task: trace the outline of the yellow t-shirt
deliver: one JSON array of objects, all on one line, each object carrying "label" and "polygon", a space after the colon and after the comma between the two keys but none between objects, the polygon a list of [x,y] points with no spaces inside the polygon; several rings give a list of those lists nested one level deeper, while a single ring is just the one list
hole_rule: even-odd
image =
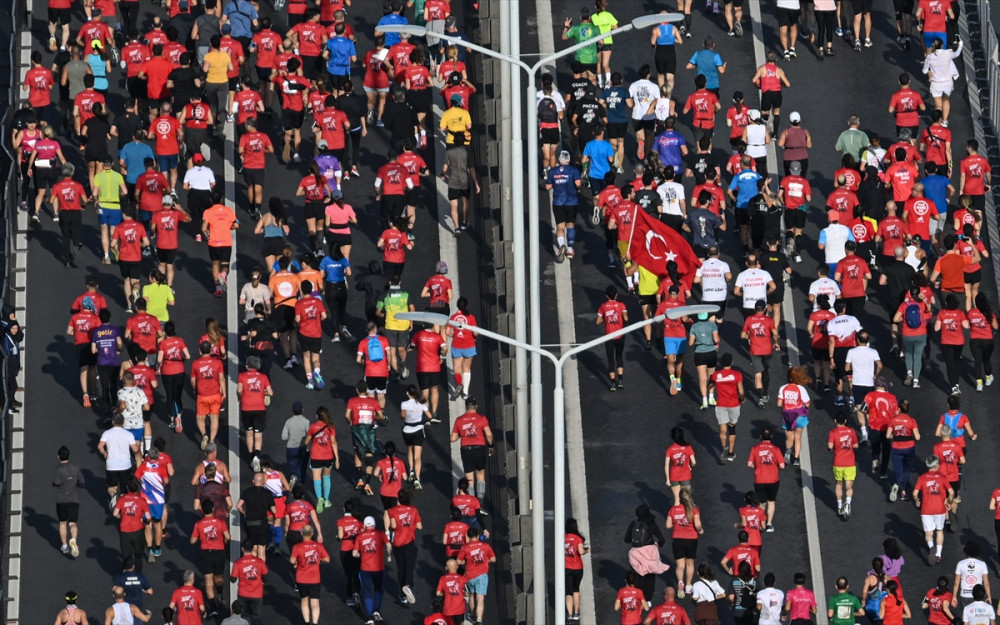
[{"label": "yellow t-shirt", "polygon": [[446,143],[450,145],[454,143],[454,136],[459,133],[465,132],[467,146],[471,139],[471,135],[466,129],[471,126],[471,116],[469,112],[459,106],[453,106],[442,113],[440,126],[446,133]]},{"label": "yellow t-shirt", "polygon": [[655,295],[659,289],[659,279],[655,274],[647,270],[640,265],[638,268],[639,283],[638,284],[638,294],[641,296]]},{"label": "yellow t-shirt", "polygon": [[231,57],[227,52],[220,50],[211,50],[204,56],[204,62],[208,65],[208,69],[206,73],[206,82],[211,83],[223,83],[228,82],[228,71],[231,61]]},{"label": "yellow t-shirt", "polygon": [[149,284],[143,287],[142,294],[147,302],[147,312],[155,317],[162,323],[169,321],[168,303],[174,302],[174,297],[173,290],[165,284]]}]

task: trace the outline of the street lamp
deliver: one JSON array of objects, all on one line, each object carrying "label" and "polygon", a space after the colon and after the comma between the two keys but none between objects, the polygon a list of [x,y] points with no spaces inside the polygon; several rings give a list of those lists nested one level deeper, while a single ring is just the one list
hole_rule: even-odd
[{"label": "street lamp", "polygon": [[[701,304],[671,308],[665,313],[624,327],[618,330],[570,348],[558,356],[549,350],[522,342],[492,331],[452,320],[446,314],[427,312],[409,312],[396,314],[398,319],[461,329],[528,351],[540,359],[544,356],[555,366],[555,384],[552,395],[553,409],[553,456],[554,532],[552,552],[554,560],[555,607],[555,625],[566,625],[566,612],[561,607],[561,598],[565,596],[565,563],[564,554],[566,510],[565,501],[565,423],[563,367],[567,361],[580,353],[649,325],[661,322],[667,317],[673,320],[702,313],[712,314],[720,310],[717,305]],[[544,523],[536,525],[533,518],[532,529],[536,552],[542,552],[542,570],[534,570],[536,624],[545,622],[544,588],[545,584],[544,551],[539,545],[544,545]],[[541,447],[532,449],[533,478],[543,472]],[[541,418],[541,401],[535,402],[533,397],[532,414]],[[537,369],[533,368],[535,381],[540,385],[541,377]],[[541,430],[540,423],[535,422],[532,427]],[[541,507],[535,501],[533,513]],[[542,615],[538,615],[540,603]]]}]

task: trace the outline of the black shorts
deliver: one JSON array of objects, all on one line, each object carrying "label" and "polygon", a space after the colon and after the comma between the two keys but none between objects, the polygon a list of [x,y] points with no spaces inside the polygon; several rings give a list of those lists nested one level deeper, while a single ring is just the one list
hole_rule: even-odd
[{"label": "black shorts", "polygon": [[399,503],[397,497],[392,497],[380,495],[380,499],[384,510],[388,510],[394,507]]},{"label": "black shorts", "polygon": [[780,482],[763,484],[761,483],[754,483],[754,491],[761,503],[775,501],[779,490]]},{"label": "black shorts", "polygon": [[235,76],[227,78],[227,87],[228,91],[234,92],[238,90],[239,86],[239,76]]},{"label": "black shorts", "polygon": [[206,128],[195,128],[185,127],[184,132],[184,143],[190,153],[193,154],[200,151],[202,145],[206,144],[208,137]]},{"label": "black shorts", "polygon": [[343,90],[345,85],[350,79],[350,75],[340,75],[332,74],[328,76],[328,83],[333,90]]},{"label": "black shorts", "polygon": [[[822,363],[827,362],[829,359],[828,348],[824,346],[820,347],[812,346],[811,351],[813,362]],[[892,310],[895,311],[895,308]]]},{"label": "black shorts", "polygon": [[302,55],[302,67],[303,75],[311,81],[312,81],[321,76],[321,72],[325,72],[325,68],[321,70],[320,67],[320,56],[308,56]]},{"label": "black shorts", "polygon": [[131,469],[126,470],[110,470],[106,471],[106,485],[109,487],[117,487],[121,490],[124,490],[134,473]]},{"label": "black shorts", "polygon": [[846,355],[850,348],[848,347],[834,347],[834,372],[836,379],[841,380],[846,374]]},{"label": "black shorts", "polygon": [[784,297],[784,288],[782,287],[776,289],[770,293],[766,295],[766,303],[769,305],[782,304]]},{"label": "black shorts", "polygon": [[469,473],[477,471],[485,470],[488,454],[487,447],[482,445],[470,446],[461,446],[461,458],[464,472]]},{"label": "black shorts", "polygon": [[652,295],[638,295],[640,306],[645,306],[649,307],[654,310],[657,306],[656,295],[652,293]]},{"label": "black shorts", "polygon": [[59,522],[63,522],[76,523],[78,519],[79,507],[79,503],[57,503],[56,506],[57,518]]},{"label": "black shorts", "polygon": [[750,210],[746,208],[735,208],[734,211],[735,221],[738,226],[750,225],[751,217]]},{"label": "black shorts", "polygon": [[982,280],[982,271],[983,270],[980,269],[970,272],[964,274],[964,284],[979,284]]},{"label": "black shorts", "polygon": [[797,24],[801,14],[800,10],[781,8],[777,8],[777,18],[779,27],[790,27]]},{"label": "black shorts", "polygon": [[662,46],[656,46],[654,56],[656,70],[658,74],[674,74],[676,71],[676,51],[674,45],[664,45]]},{"label": "black shorts", "polygon": [[304,352],[310,352],[314,354],[319,354],[322,350],[322,337],[311,337],[305,336],[300,333],[298,334],[300,348]]},{"label": "black shorts", "polygon": [[896,13],[912,14],[914,10],[914,0],[893,0],[893,8]]},{"label": "black shorts", "polygon": [[[394,218],[402,215],[405,206],[403,195],[383,195],[380,204],[382,214]],[[449,188],[449,198],[451,191]]]},{"label": "black shorts", "polygon": [[540,143],[543,145],[558,145],[561,141],[561,135],[560,128],[543,128],[539,130]]},{"label": "black shorts", "polygon": [[309,466],[311,469],[315,469],[319,470],[324,469],[331,469],[334,464],[334,460],[330,459],[309,459]]},{"label": "black shorts", "polygon": [[48,7],[47,11],[48,15],[48,20],[50,24],[56,24],[68,26],[71,22],[72,14],[72,8],[56,8]]},{"label": "black shorts", "polygon": [[136,262],[123,261],[119,260],[118,264],[120,273],[123,279],[139,280],[141,277],[141,262],[135,261]]},{"label": "black shorts", "polygon": [[786,209],[784,211],[785,228],[788,229],[796,228],[801,229],[805,227],[807,219],[807,211],[796,209]]},{"label": "black shorts", "polygon": [[60,171],[54,167],[35,167],[34,174],[34,184],[36,190],[51,188],[59,179]]},{"label": "black shorts", "polygon": [[267,545],[270,541],[270,525],[264,520],[257,521],[246,521],[246,538],[255,546],[262,546]]},{"label": "black shorts", "polygon": [[420,203],[421,191],[420,186],[414,186],[412,189],[408,188],[404,191],[403,198],[404,205],[407,207],[415,207]]},{"label": "black shorts", "polygon": [[954,481],[950,481],[950,485],[955,494],[958,494],[959,491],[961,486],[961,479]]},{"label": "black shorts", "polygon": [[410,433],[402,432],[402,437],[405,445],[409,447],[422,447],[426,436],[425,431],[422,427],[419,431]]},{"label": "black shorts", "polygon": [[655,117],[654,119],[644,120],[639,120],[633,119],[633,129],[636,133],[644,131],[652,131],[655,127],[656,122]]},{"label": "black shorts", "polygon": [[328,230],[326,234],[326,244],[332,248],[336,247],[339,248],[345,246],[351,246],[353,242],[351,234],[339,233],[333,233]]},{"label": "black shorts", "polygon": [[278,332],[281,333],[292,331],[294,328],[294,320],[295,312],[292,306],[281,305],[275,307],[271,317],[274,325]]},{"label": "black shorts", "polygon": [[92,351],[91,346],[88,342],[87,344],[77,345],[75,347],[76,357],[78,365],[80,368],[96,366],[96,355]]},{"label": "black shorts", "polygon": [[242,411],[242,419],[245,430],[261,433],[265,430],[266,411],[262,410],[255,410],[251,411]]},{"label": "black shorts", "polygon": [[314,584],[306,584],[298,583],[296,585],[298,589],[300,599],[319,599],[320,595],[321,584],[318,583]]},{"label": "black shorts", "polygon": [[325,203],[321,200],[309,200],[305,202],[304,213],[304,217],[307,219],[317,219],[321,220],[325,218]]},{"label": "black shorts", "polygon": [[711,352],[694,352],[694,362],[695,366],[705,366],[709,368],[715,368],[717,365],[717,352],[713,351]]},{"label": "black shorts", "polygon": [[578,207],[574,206],[553,205],[552,210],[553,210],[554,220],[557,223],[565,223],[574,224]]},{"label": "black shorts", "polygon": [[261,251],[262,255],[267,256],[279,256],[282,254],[284,247],[287,243],[286,239],[282,236],[274,236],[270,237],[265,237],[262,242]]},{"label": "black shorts", "polygon": [[429,389],[440,385],[441,375],[441,371],[436,372],[418,372],[416,373],[419,389]]},{"label": "black shorts", "polygon": [[607,126],[607,139],[625,139],[628,128],[628,123],[609,123]]},{"label": "black shorts", "polygon": [[271,82],[272,69],[270,68],[255,66],[256,73],[257,79],[265,84]]},{"label": "black shorts", "polygon": [[225,550],[212,550],[202,549],[200,553],[199,564],[202,575],[224,576],[225,572],[226,557]]},{"label": "black shorts", "polygon": [[673,539],[672,544],[672,552],[674,559],[695,559],[696,557],[698,539]]},{"label": "black shorts", "polygon": [[565,568],[565,577],[566,581],[565,586],[565,591],[567,595],[573,594],[579,592],[581,582],[583,575],[583,569],[573,569]]},{"label": "black shorts", "polygon": [[455,189],[450,187],[448,189],[448,200],[457,200],[470,197],[470,191],[468,187],[459,189]]},{"label": "black shorts", "polygon": [[171,265],[175,262],[177,251],[176,249],[163,249],[157,248],[157,259],[159,263]]},{"label": "black shorts", "polygon": [[774,108],[780,108],[783,100],[781,90],[777,91],[765,91],[761,93],[761,111],[769,111]]},{"label": "black shorts", "polygon": [[[597,73],[597,63],[580,63],[580,68],[582,72],[589,72],[593,74]],[[579,62],[574,59],[570,63],[575,63]]]},{"label": "black shorts", "polygon": [[232,246],[227,246],[223,247],[209,246],[209,257],[211,261],[228,262],[230,261],[232,254]]},{"label": "black shorts", "polygon": [[304,120],[304,112],[284,109],[283,108],[281,117],[283,129],[287,131],[298,129],[300,129]]},{"label": "black shorts", "polygon": [[266,170],[262,168],[258,169],[254,168],[244,168],[243,173],[244,179],[247,185],[255,185],[260,186],[264,184],[266,179]]},{"label": "black shorts", "polygon": [[376,377],[372,376],[365,376],[364,379],[370,391],[376,391],[381,393],[385,393],[387,389],[388,377],[386,376],[380,376]]},{"label": "black shorts", "polygon": [[410,105],[414,112],[419,113],[429,113],[432,107],[432,91],[429,89],[410,90],[406,92],[406,100]]},{"label": "black shorts", "polygon": [[873,6],[873,0],[852,0],[852,4],[853,10],[855,15],[860,14],[867,14],[871,13]]},{"label": "black shorts", "polygon": [[742,7],[743,5],[743,0],[725,0],[725,4],[732,4],[736,7]]}]

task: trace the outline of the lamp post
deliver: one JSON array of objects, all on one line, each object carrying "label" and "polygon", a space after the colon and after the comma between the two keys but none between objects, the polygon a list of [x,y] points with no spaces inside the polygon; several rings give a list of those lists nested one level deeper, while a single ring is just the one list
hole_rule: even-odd
[{"label": "lamp post", "polygon": [[[555,625],[566,625],[566,613],[561,607],[561,601],[565,594],[565,563],[564,554],[566,510],[565,483],[565,422],[563,370],[565,363],[578,354],[609,341],[616,339],[646,326],[661,322],[666,318],[677,319],[702,313],[713,313],[719,310],[718,305],[702,304],[671,308],[664,314],[631,324],[618,330],[570,348],[558,356],[551,351],[478,327],[454,321],[444,314],[427,312],[409,312],[396,314],[399,319],[438,325],[445,325],[468,331],[529,352],[540,359],[544,356],[554,365],[555,383],[552,394],[553,410],[553,457],[554,531],[552,554],[554,559],[555,609]],[[544,550],[537,547],[544,542],[544,525],[535,525],[533,520],[533,535],[536,542],[535,552],[542,552],[542,569],[540,578],[535,572],[535,613],[536,623],[543,623],[545,606],[538,585],[544,586]],[[541,413],[540,402],[533,405],[533,414]],[[541,457],[540,448],[533,453],[533,460]],[[535,379],[540,380],[539,373],[536,368],[533,372]],[[538,615],[540,603],[542,615]]]}]

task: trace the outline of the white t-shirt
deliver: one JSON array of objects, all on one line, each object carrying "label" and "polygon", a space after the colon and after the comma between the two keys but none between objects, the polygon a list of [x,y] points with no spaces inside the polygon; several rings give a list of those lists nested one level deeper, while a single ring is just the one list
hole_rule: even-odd
[{"label": "white t-shirt", "polygon": [[827,334],[835,337],[843,341],[848,338],[853,334],[863,329],[856,317],[845,314],[839,315],[827,322]]},{"label": "white t-shirt", "polygon": [[996,614],[992,606],[984,601],[977,601],[967,605],[963,612],[963,621],[965,625],[990,625],[991,621],[995,620]]},{"label": "white t-shirt", "polygon": [[257,303],[264,304],[266,308],[272,297],[271,289],[261,281],[255,289],[252,282],[247,282],[242,288],[239,296],[245,303],[244,307],[247,312],[253,313],[253,308]]},{"label": "white t-shirt", "polygon": [[766,300],[768,283],[772,281],[772,278],[768,272],[759,268],[748,268],[739,274],[734,285],[742,289],[742,307],[745,309],[753,309],[757,300]]},{"label": "white t-shirt", "polygon": [[967,598],[971,598],[972,594],[972,590],[975,585],[982,583],[983,578],[988,572],[987,565],[981,560],[974,558],[966,558],[957,563],[955,572],[960,578],[959,596]]},{"label": "white t-shirt", "polygon": [[401,404],[401,410],[404,420],[403,432],[408,434],[417,432],[423,429],[423,423],[424,413],[427,409],[426,405],[421,403],[413,399],[409,398]]},{"label": "white t-shirt", "polygon": [[759,625],[780,625],[780,617],[784,602],[784,593],[776,588],[765,588],[757,591],[757,603],[760,608]]},{"label": "white t-shirt", "polygon": [[664,121],[671,115],[672,101],[670,98],[665,98],[661,97],[656,100],[656,103],[654,109],[654,114],[657,120]]},{"label": "white t-shirt", "polygon": [[684,214],[681,208],[681,201],[685,200],[685,194],[684,187],[680,184],[673,181],[661,183],[656,189],[662,201],[662,206],[661,213],[666,214],[680,216]]},{"label": "white t-shirt", "polygon": [[556,110],[558,112],[564,111],[566,106],[564,97],[554,88],[550,94],[545,94],[543,90],[539,89],[536,93],[536,106],[545,97],[549,97],[554,101]]},{"label": "white t-shirt", "polygon": [[783,9],[798,11],[801,9],[800,0],[777,0],[777,7]]},{"label": "white t-shirt", "polygon": [[841,290],[839,284],[834,280],[828,277],[821,277],[811,283],[807,294],[814,296],[813,311],[819,310],[818,304],[814,299],[822,294],[828,295],[831,306],[840,294]]},{"label": "white t-shirt", "polygon": [[726,281],[726,274],[729,274],[731,270],[727,263],[717,258],[708,258],[696,271],[696,276],[701,278],[702,292],[702,300],[705,302],[716,302],[725,301],[728,293],[728,287]]},{"label": "white t-shirt", "polygon": [[833,264],[838,262],[846,256],[845,244],[852,236],[848,227],[838,223],[829,225],[821,231],[824,247],[824,261],[828,264]]},{"label": "white t-shirt", "polygon": [[854,386],[870,387],[874,387],[875,370],[876,364],[880,359],[878,352],[874,349],[867,346],[858,346],[848,350],[845,361],[851,365],[852,378]]},{"label": "white t-shirt", "polygon": [[693,584],[691,596],[696,603],[703,602],[714,602],[718,596],[725,594],[725,591],[717,581],[707,581],[703,579],[699,579]]},{"label": "white t-shirt", "polygon": [[631,98],[633,100],[632,119],[636,120],[653,119],[656,113],[651,108],[651,104],[658,99],[659,93],[659,89],[656,84],[648,80],[642,79],[631,84],[628,90]]},{"label": "white t-shirt", "polygon": [[144,391],[140,388],[136,386],[125,386],[118,390],[117,399],[119,403],[124,402],[125,406],[122,412],[124,419],[124,428],[132,430],[143,428],[142,407],[147,401],[147,397]]},{"label": "white t-shirt", "polygon": [[105,443],[108,455],[106,462],[106,471],[120,471],[132,469],[132,457],[131,446],[135,444],[136,440],[131,432],[123,428],[113,427],[103,433],[100,440]]},{"label": "white t-shirt", "polygon": [[190,186],[191,189],[202,190],[210,190],[216,181],[214,173],[211,168],[204,166],[196,166],[186,171],[184,176],[183,183]]}]

